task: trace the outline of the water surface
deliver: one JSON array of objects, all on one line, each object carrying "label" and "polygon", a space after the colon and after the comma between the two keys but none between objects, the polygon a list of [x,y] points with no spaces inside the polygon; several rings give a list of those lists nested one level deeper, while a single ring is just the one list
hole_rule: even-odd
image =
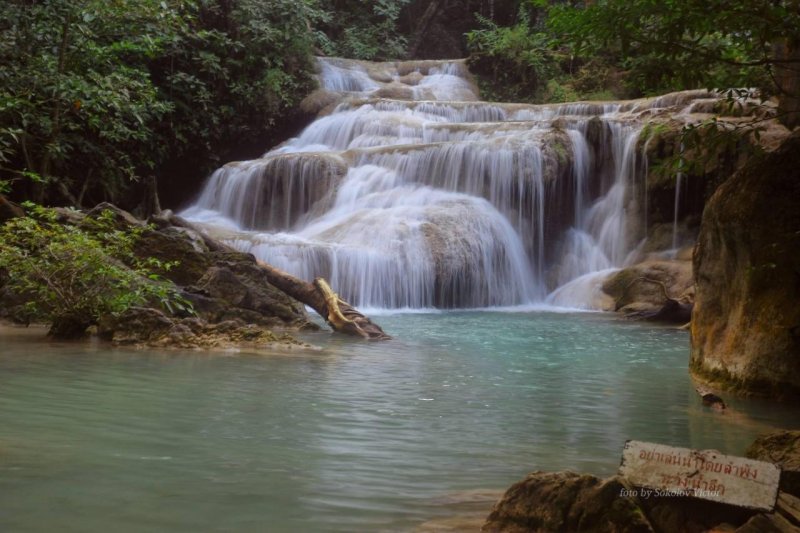
[{"label": "water surface", "polygon": [[621,321],[604,315],[533,312],[450,312],[380,316],[376,320],[397,339],[386,343],[364,343],[323,332],[306,337],[323,350],[285,355],[110,350],[106,347],[47,343],[6,332],[0,338],[0,531],[172,531],[409,531],[428,520],[453,513],[445,503],[480,489],[503,489],[530,471],[570,469],[608,476],[615,471],[626,438],[741,453],[757,434],[774,426],[800,427],[796,410],[751,402],[733,402],[734,412],[719,414],[702,406],[687,376],[688,341],[686,332]]}]

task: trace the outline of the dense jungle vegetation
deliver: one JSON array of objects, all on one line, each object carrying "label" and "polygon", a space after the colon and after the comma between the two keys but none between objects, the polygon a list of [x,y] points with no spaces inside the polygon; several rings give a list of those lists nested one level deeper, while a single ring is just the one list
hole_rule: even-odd
[{"label": "dense jungle vegetation", "polygon": [[800,11],[795,1],[740,0],[735,2],[622,0],[563,2],[536,0],[171,0],[7,0],[0,33],[0,193],[41,203],[89,206],[106,199],[132,209],[142,201],[143,191],[157,180],[163,201],[171,206],[186,200],[213,167],[231,159],[254,156],[305,124],[296,104],[313,88],[314,54],[373,59],[468,55],[486,98],[538,102],[588,98],[631,97],[693,87],[760,87],[788,102],[785,112],[796,110]]}]

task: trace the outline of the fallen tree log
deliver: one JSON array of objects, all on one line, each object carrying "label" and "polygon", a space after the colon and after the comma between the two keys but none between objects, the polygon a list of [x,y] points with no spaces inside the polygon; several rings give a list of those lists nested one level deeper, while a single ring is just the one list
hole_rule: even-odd
[{"label": "fallen tree log", "polygon": [[316,278],[313,283],[306,282],[261,261],[256,262],[267,274],[268,281],[274,286],[290,296],[314,309],[318,314],[324,318],[334,331],[371,340],[385,340],[392,339],[380,327],[337,295],[323,278]]},{"label": "fallen tree log", "polygon": [[[266,273],[268,282],[284,293],[315,310],[331,327],[334,331],[371,340],[387,340],[392,339],[379,326],[339,297],[322,277],[315,279],[313,283],[304,281],[261,261],[256,260],[257,265]],[[153,219],[158,223],[191,229],[201,237],[208,248],[213,251],[236,251],[228,246],[213,239],[189,222],[168,210]]]}]

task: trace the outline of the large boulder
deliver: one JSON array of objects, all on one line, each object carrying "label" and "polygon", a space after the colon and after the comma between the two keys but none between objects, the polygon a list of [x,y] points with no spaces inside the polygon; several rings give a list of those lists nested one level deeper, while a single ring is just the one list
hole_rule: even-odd
[{"label": "large boulder", "polygon": [[[129,326],[122,327],[117,317],[105,317],[103,328],[116,343],[155,344],[163,345],[173,338],[175,346],[207,346],[225,343],[221,340],[207,340],[219,334],[205,326],[232,322],[270,328],[318,328],[308,318],[303,305],[269,283],[267,273],[258,265],[254,256],[239,252],[212,239],[182,219],[166,211],[149,225],[111,204],[101,204],[85,213],[69,209],[56,209],[59,222],[91,229],[90,219],[111,211],[113,224],[120,229],[136,228],[140,235],[133,252],[142,259],[157,259],[162,267],[151,265],[150,269],[161,277],[161,281],[142,280],[148,283],[172,282],[170,289],[180,294],[181,298],[194,306],[195,318],[203,327],[184,339],[180,335],[189,333],[188,325],[176,322],[189,317],[190,312],[178,303],[170,313],[164,315],[161,302],[149,302],[155,307],[147,312],[141,309],[129,317],[132,321]],[[26,313],[26,297],[13,293],[5,288],[5,273],[0,271],[0,317],[24,323],[38,319]],[[90,316],[85,323],[64,324],[82,334],[94,321]],[[151,339],[146,331],[151,331],[156,336]],[[168,307],[177,302],[167,302]]]},{"label": "large boulder", "polygon": [[753,159],[719,188],[706,207],[694,259],[697,292],[691,330],[691,370],[695,376],[727,389],[749,394],[758,394],[776,398],[796,395],[800,390],[800,252],[800,132],[796,132],[776,151]]},{"label": "large boulder", "polygon": [[[521,260],[525,253],[520,242],[511,231],[506,220],[485,200],[447,193],[442,200],[425,207],[422,216],[424,220],[420,226],[427,250],[433,264],[434,280],[434,306],[444,308],[511,304],[525,292],[525,270]],[[422,271],[423,265],[416,265],[417,271]]]},{"label": "large boulder", "polygon": [[663,309],[671,304],[670,300],[677,300],[678,304],[674,315],[666,316],[662,320],[685,323],[689,321],[694,294],[694,284],[691,261],[677,259],[675,260],[648,260],[623,269],[609,276],[602,285],[603,291],[614,299],[614,309],[629,316],[658,319]]},{"label": "large boulder", "polygon": [[214,265],[218,257],[219,252],[214,252],[206,245],[204,240],[194,231],[170,225],[165,225],[150,231],[144,232],[136,245],[136,254],[142,257],[154,257],[165,263],[175,264],[172,268],[160,272],[164,277],[181,286],[194,284],[205,275],[206,271]]},{"label": "large boulder", "polygon": [[224,260],[219,260],[209,268],[195,286],[186,289],[191,292],[189,298],[195,302],[197,311],[207,319],[216,322],[234,319],[239,319],[247,322],[268,325],[286,325],[307,326],[307,319],[303,306],[269,283],[265,272],[257,265],[253,256],[248,254],[231,254]]},{"label": "large boulder", "polygon": [[87,213],[88,217],[95,216],[105,210],[111,210],[119,227],[141,226],[145,228],[136,244],[135,253],[142,258],[154,258],[170,266],[157,273],[182,289],[182,296],[192,303],[199,318],[213,323],[237,320],[262,326],[315,327],[309,322],[304,306],[269,283],[263,270],[259,268],[253,255],[239,252],[212,239],[181,218],[166,211],[148,226],[128,213],[110,204],[101,204]]}]

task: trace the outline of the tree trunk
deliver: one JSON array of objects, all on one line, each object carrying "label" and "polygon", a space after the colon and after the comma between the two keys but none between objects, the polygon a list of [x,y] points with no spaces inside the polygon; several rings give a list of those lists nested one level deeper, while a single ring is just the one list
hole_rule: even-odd
[{"label": "tree trunk", "polygon": [[773,49],[773,56],[776,61],[773,66],[774,72],[774,81],[778,91],[778,104],[781,122],[790,129],[800,125],[800,41],[784,39],[774,44]]},{"label": "tree trunk", "polygon": [[147,219],[152,216],[161,214],[161,208],[158,195],[157,180],[155,176],[151,174],[144,179],[144,196],[142,204],[142,218]]},{"label": "tree trunk", "polygon": [[263,262],[258,261],[258,265],[266,271],[270,283],[290,296],[314,309],[318,314],[324,318],[334,331],[371,340],[385,340],[392,339],[380,327],[340,298],[333,291],[325,280],[321,278],[316,278],[313,283],[306,282]]},{"label": "tree trunk", "polygon": [[2,195],[0,195],[0,223],[2,223],[13,218],[21,217],[25,216],[25,212],[20,206],[8,200]]},{"label": "tree trunk", "polygon": [[[51,145],[57,143],[61,132],[61,119],[62,111],[61,100],[62,96],[61,91],[61,80],[65,71],[70,35],[71,18],[68,13],[62,25],[60,42],[57,53],[57,67],[55,75],[56,81],[52,99],[53,105],[51,112],[51,127],[48,141],[45,144],[41,162],[38,170],[41,177],[46,179],[50,178],[52,162],[52,149]],[[42,203],[43,198],[36,198],[37,203]],[[65,191],[67,186],[61,184]],[[43,194],[43,188],[42,190],[36,194]]]},{"label": "tree trunk", "polygon": [[429,5],[415,26],[412,36],[410,45],[408,49],[408,58],[416,58],[420,46],[432,21],[438,13],[439,7],[439,0],[433,0]]}]

